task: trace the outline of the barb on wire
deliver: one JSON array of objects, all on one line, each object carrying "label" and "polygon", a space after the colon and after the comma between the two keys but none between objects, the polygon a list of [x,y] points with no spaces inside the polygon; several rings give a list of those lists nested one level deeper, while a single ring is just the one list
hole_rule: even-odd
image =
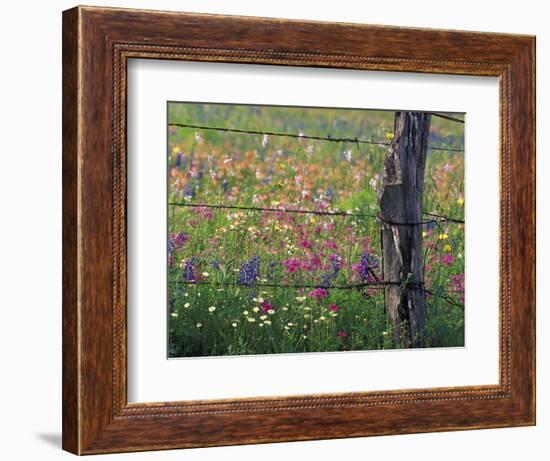
[{"label": "barb on wire", "polygon": [[[286,137],[296,139],[304,139],[324,141],[339,143],[353,143],[357,145],[362,144],[374,145],[382,147],[389,147],[392,143],[381,141],[370,141],[357,138],[336,138],[332,137],[328,133],[326,137],[292,133],[251,130],[247,130],[225,127],[207,126],[178,123],[168,123],[169,126],[184,128],[190,128],[194,129],[216,131],[237,133],[246,134]],[[448,148],[436,146],[428,147],[429,150],[455,152],[464,152],[464,149]]]},{"label": "barb on wire", "polygon": [[439,113],[431,112],[430,114],[433,116],[437,117],[451,121],[458,123],[464,124],[465,122],[464,120],[453,117]]},{"label": "barb on wire", "polygon": [[462,224],[466,223],[465,222],[465,221],[460,219],[447,217],[447,216],[442,215],[431,212],[424,212],[425,215],[437,218],[442,221],[452,222]]},{"label": "barb on wire", "polygon": [[[433,292],[427,289],[423,291],[433,297],[442,299],[448,303],[454,306],[464,309],[464,305],[461,303],[457,301],[451,296]],[[445,293],[456,293],[456,291],[450,290],[449,291],[445,291]]]},{"label": "barb on wire", "polygon": [[287,213],[308,214],[327,216],[342,216],[374,219],[388,225],[392,225],[415,226],[441,222],[464,223],[464,220],[462,220],[432,213],[427,212],[423,213],[434,218],[417,222],[396,222],[386,220],[379,215],[374,214],[356,213],[350,213],[342,211],[303,210],[280,208],[258,207],[249,207],[233,205],[196,204],[181,202],[169,202],[169,206],[180,207],[210,208],[217,209],[230,209],[250,211],[261,211]]}]

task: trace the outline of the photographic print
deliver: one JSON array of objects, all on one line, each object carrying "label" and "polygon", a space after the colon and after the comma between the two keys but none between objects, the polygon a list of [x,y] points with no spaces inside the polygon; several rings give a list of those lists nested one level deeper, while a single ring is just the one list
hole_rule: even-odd
[{"label": "photographic print", "polygon": [[173,358],[291,353],[353,351],[464,346],[465,197],[464,192],[464,114],[356,109],[268,106],[182,102],[168,102],[167,151],[168,200],[167,271],[168,357]]}]

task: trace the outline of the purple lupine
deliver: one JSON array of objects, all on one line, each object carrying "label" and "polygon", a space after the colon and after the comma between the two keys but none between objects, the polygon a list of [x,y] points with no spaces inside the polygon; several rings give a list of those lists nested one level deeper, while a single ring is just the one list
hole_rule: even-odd
[{"label": "purple lupine", "polygon": [[178,169],[179,168],[181,164],[182,154],[180,153],[176,154],[175,165]]},{"label": "purple lupine", "polygon": [[261,260],[259,256],[256,256],[251,259],[241,264],[241,268],[239,274],[238,284],[251,287],[255,285],[260,276],[260,264]]}]

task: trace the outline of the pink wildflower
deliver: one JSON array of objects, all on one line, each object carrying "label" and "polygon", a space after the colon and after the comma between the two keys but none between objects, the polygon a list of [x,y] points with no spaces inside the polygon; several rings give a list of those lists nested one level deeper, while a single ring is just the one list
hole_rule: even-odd
[{"label": "pink wildflower", "polygon": [[328,292],[326,289],[322,288],[317,288],[309,292],[309,296],[319,302],[322,299],[327,297],[328,296]]},{"label": "pink wildflower", "polygon": [[287,272],[292,273],[296,272],[296,271],[300,266],[300,261],[295,258],[291,258],[283,262],[287,271]]},{"label": "pink wildflower", "polygon": [[322,262],[318,255],[314,255],[313,257],[308,260],[306,260],[302,261],[301,265],[302,269],[309,271],[313,271],[321,268],[322,266]]},{"label": "pink wildflower", "polygon": [[211,220],[213,217],[213,213],[210,208],[209,208],[205,206],[200,206],[202,207],[198,207],[194,210],[197,215],[201,215],[205,217],[207,220]]},{"label": "pink wildflower", "polygon": [[324,244],[325,247],[328,248],[337,249],[337,244],[332,240],[327,240]]},{"label": "pink wildflower", "polygon": [[313,247],[313,242],[310,240],[309,240],[306,239],[301,242],[301,245],[303,248],[310,249]]},{"label": "pink wildflower", "polygon": [[342,337],[347,337],[347,333],[343,330],[341,330],[337,332],[337,336],[344,338]]},{"label": "pink wildflower", "polygon": [[453,264],[454,262],[454,257],[452,254],[448,253],[446,253],[442,258],[442,264],[445,266],[449,266]]},{"label": "pink wildflower", "polygon": [[273,305],[270,303],[266,301],[265,301],[260,304],[260,308],[261,312],[265,314],[266,313],[271,310],[273,310]]}]

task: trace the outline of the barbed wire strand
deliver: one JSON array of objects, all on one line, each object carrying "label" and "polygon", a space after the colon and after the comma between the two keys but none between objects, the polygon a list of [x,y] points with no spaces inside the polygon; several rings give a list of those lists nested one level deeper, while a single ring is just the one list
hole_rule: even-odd
[{"label": "barbed wire strand", "polygon": [[376,287],[395,286],[400,286],[414,289],[418,289],[425,284],[422,282],[390,281],[378,281],[352,284],[327,286],[322,284],[282,284],[266,283],[240,284],[237,282],[206,282],[195,280],[171,280],[167,282],[171,284],[198,285],[231,286],[239,286],[253,288],[278,288],[313,289],[323,288],[326,289],[351,289]]},{"label": "barbed wire strand", "polygon": [[386,220],[379,215],[359,213],[351,213],[339,211],[305,210],[287,209],[263,207],[249,207],[234,205],[197,204],[180,202],[169,202],[169,206],[180,207],[202,208],[225,209],[231,209],[247,211],[261,211],[285,213],[308,214],[327,216],[342,216],[375,219],[387,225],[395,225],[412,226],[425,225],[433,223],[445,222],[461,224],[464,224],[464,220],[428,212],[424,212],[425,215],[432,216],[434,219],[420,221],[418,222],[396,222]]},{"label": "barbed wire strand", "polygon": [[[331,137],[328,133],[326,137],[291,133],[254,130],[247,130],[234,128],[213,126],[208,126],[178,123],[169,123],[168,125],[172,127],[189,128],[193,129],[248,134],[268,136],[286,137],[296,139],[303,139],[325,141],[339,143],[352,143],[357,145],[361,144],[374,145],[382,147],[389,147],[392,143],[381,141],[370,141],[357,138],[359,137],[351,138],[348,137],[340,138]],[[453,152],[459,152],[463,153],[465,149],[448,148],[437,146],[429,147],[427,150]]]},{"label": "barbed wire strand", "polygon": [[421,287],[425,284],[418,282],[393,282],[387,281],[369,282],[357,284],[339,285],[334,285],[328,286],[320,284],[270,284],[268,283],[254,284],[225,283],[193,281],[188,281],[182,280],[176,281],[172,280],[167,283],[172,285],[201,286],[215,285],[213,286],[230,287],[238,286],[240,287],[257,289],[264,288],[316,289],[323,288],[328,290],[331,289],[359,289],[364,288],[381,290],[386,288],[386,286],[401,286],[402,288],[417,289],[421,289],[430,296],[442,299],[455,306],[463,308],[463,304],[456,301],[450,294],[461,294],[461,291],[449,289],[442,292],[446,294]]}]

